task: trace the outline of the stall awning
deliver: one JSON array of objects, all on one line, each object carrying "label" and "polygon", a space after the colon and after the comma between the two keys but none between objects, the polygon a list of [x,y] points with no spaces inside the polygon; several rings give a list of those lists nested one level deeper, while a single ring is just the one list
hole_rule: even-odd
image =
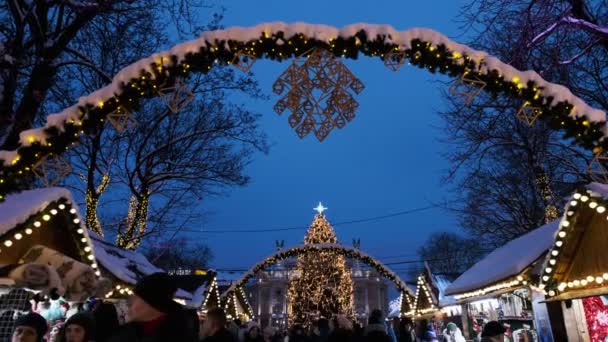
[{"label": "stall awning", "polygon": [[526,281],[522,277],[521,280],[516,279],[535,262],[541,258],[553,244],[553,237],[558,228],[559,220],[555,220],[515,239],[492,252],[465,272],[447,287],[445,291],[446,295],[457,295],[479,291],[486,289],[490,292],[497,290],[501,290],[512,285],[519,285],[515,283]]},{"label": "stall awning", "polygon": [[547,300],[553,301],[580,298],[604,294],[608,294],[608,232],[608,185],[596,183],[590,183],[573,194],[565,208],[563,217],[560,223],[559,230],[555,235],[552,247],[545,260],[540,285],[547,294]]}]

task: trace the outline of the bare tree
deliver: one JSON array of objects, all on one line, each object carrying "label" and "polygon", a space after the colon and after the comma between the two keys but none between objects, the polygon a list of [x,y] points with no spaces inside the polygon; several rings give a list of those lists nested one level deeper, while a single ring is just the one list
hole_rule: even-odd
[{"label": "bare tree", "polygon": [[[133,14],[153,20],[147,24],[160,24],[160,17],[175,18],[177,22],[183,21],[187,23],[195,6],[203,6],[196,0],[117,0],[113,1],[101,0],[81,1],[11,0],[0,2],[0,73],[0,148],[9,150],[17,147],[20,132],[31,127],[44,113],[49,94],[56,86],[57,77],[61,75],[66,67],[70,66],[96,73],[107,83],[110,76],[99,66],[98,61],[92,59],[75,45],[75,40],[88,38],[94,42],[97,37],[87,35],[89,26],[95,21],[99,23],[106,21],[110,22],[124,15],[134,19]],[[126,26],[122,28],[125,34],[129,33],[130,27]],[[159,32],[160,27],[154,27],[153,32]]]},{"label": "bare tree", "polygon": [[432,234],[422,246],[418,248],[417,252],[421,259],[426,261],[434,274],[441,275],[454,279],[464,272],[480,259],[483,255],[487,253],[488,249],[481,245],[474,239],[470,239],[464,238],[458,234],[447,232],[438,232]]},{"label": "bare tree", "polygon": [[213,257],[211,249],[205,244],[198,242],[193,242],[183,238],[179,238],[171,241],[160,241],[153,243],[147,243],[144,254],[154,265],[162,269],[167,270],[182,268],[185,269],[204,269],[208,268],[209,264]]},{"label": "bare tree", "polygon": [[[481,93],[470,106],[464,106],[460,100],[445,93],[448,107],[442,114],[447,134],[444,141],[451,146],[446,156],[452,165],[446,178],[462,201],[462,205],[452,208],[459,214],[461,225],[470,232],[492,246],[497,246],[557,217],[559,208],[563,206],[562,199],[578,185],[589,180],[586,169],[592,158],[592,154],[573,145],[545,122],[539,119],[530,126],[518,119],[516,115],[523,103],[504,97],[495,98]],[[534,69],[547,80],[566,85],[574,93],[592,105],[604,109],[608,109],[608,56],[606,36],[602,33],[607,19],[608,8],[605,3],[590,4],[585,1],[527,1],[519,0],[497,1],[475,0],[463,8],[461,18],[474,48],[487,51],[521,70]]]}]

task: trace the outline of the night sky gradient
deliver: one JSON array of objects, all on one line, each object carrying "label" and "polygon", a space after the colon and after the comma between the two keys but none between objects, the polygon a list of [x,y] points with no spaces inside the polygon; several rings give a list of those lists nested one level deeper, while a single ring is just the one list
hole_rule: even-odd
[{"label": "night sky gradient", "polygon": [[[248,268],[274,251],[274,240],[285,240],[285,246],[300,244],[315,213],[313,209],[320,200],[330,209],[325,213],[331,223],[375,217],[420,208],[451,199],[446,186],[441,184],[441,178],[448,167],[447,161],[440,155],[450,147],[439,141],[443,137],[442,124],[437,112],[443,105],[440,92],[448,78],[406,65],[396,73],[385,67],[380,59],[362,58],[356,61],[346,59],[345,63],[367,87],[356,98],[360,105],[354,120],[341,130],[334,130],[322,144],[312,135],[301,141],[287,123],[287,113],[279,117],[272,109],[278,98],[271,91],[273,82],[289,64],[258,60],[252,70],[258,79],[262,88],[271,98],[267,101],[241,100],[262,115],[261,124],[272,145],[269,155],[258,154],[246,171],[252,180],[248,187],[233,189],[223,197],[208,198],[200,206],[209,213],[205,223],[193,228],[209,231],[204,233],[189,233],[193,239],[202,239],[212,247],[214,255],[211,266],[220,269],[239,269]],[[251,26],[268,21],[303,22],[325,24],[339,27],[358,22],[389,24],[400,30],[416,27],[428,27],[439,31],[457,41],[465,41],[456,21],[462,1],[323,1],[244,1],[231,0],[219,2],[226,8],[224,26]],[[351,245],[353,238],[361,238],[361,249],[384,262],[391,262],[416,259],[415,250],[434,231],[458,229],[455,217],[445,209],[433,209],[368,222],[338,225],[334,227],[342,244]],[[213,233],[212,230],[254,230],[301,227],[302,228],[275,232],[249,233]],[[404,275],[408,265],[394,266],[397,273]]]}]

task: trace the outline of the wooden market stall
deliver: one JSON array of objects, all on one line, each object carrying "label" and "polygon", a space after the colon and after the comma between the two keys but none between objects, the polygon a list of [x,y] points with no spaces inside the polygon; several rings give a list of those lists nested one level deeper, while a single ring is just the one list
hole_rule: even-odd
[{"label": "wooden market stall", "polygon": [[[108,283],[101,280],[93,245],[70,192],[62,188],[46,188],[25,191],[8,196],[0,206],[0,341],[11,335],[15,316],[34,309],[50,320],[59,320],[64,318],[70,302],[81,302],[105,290],[103,285]],[[35,305],[31,304],[31,299],[35,299]]]},{"label": "wooden market stall", "polygon": [[529,338],[534,335],[541,329],[540,334],[544,337],[551,334],[547,309],[543,303],[544,299],[541,291],[534,286],[539,278],[544,257],[553,243],[553,236],[558,229],[559,219],[529,232],[496,249],[457,278],[446,290],[446,294],[454,296],[457,303],[463,304],[462,312],[465,337],[472,338],[479,336],[485,323],[495,320],[501,322],[507,330],[507,335],[512,341],[521,338]]},{"label": "wooden market stall", "polygon": [[422,325],[426,325],[431,324],[439,336],[441,334],[448,323],[452,322],[462,329],[461,314],[461,309],[459,304],[457,304],[454,297],[446,294],[446,290],[451,283],[448,277],[432,273],[428,264],[425,264],[424,271],[417,279],[416,295],[413,302],[411,316]]},{"label": "wooden market stall", "polygon": [[[95,232],[89,231],[89,234],[94,247],[94,253],[99,264],[99,268],[103,276],[111,280],[113,286],[104,295],[106,299],[123,299],[133,294],[133,289],[140,278],[146,275],[165,271],[155,266],[142,254],[135,251],[122,249],[106,241]],[[192,299],[192,294],[179,287],[174,299],[183,304],[187,301]]]},{"label": "wooden market stall", "polygon": [[216,274],[213,270],[193,269],[178,269],[176,270],[170,270],[169,273],[175,280],[179,288],[187,291],[192,294],[191,299],[187,300],[185,304],[200,311],[201,314],[214,307],[221,307],[220,294],[218,287]]},{"label": "wooden market stall", "polygon": [[561,306],[561,315],[551,320],[553,330],[567,335],[569,341],[605,341],[608,337],[608,188],[607,184],[591,183],[581,188],[572,195],[565,208],[563,217],[552,242],[551,248],[544,261],[539,286],[544,289],[548,302],[557,303]]}]

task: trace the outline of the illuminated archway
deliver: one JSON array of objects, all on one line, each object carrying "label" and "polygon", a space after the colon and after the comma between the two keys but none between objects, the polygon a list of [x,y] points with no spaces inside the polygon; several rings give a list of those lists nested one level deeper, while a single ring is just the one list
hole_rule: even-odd
[{"label": "illuminated archway", "polygon": [[462,80],[465,75],[472,76],[464,82],[481,81],[484,85],[482,90],[494,95],[507,95],[520,100],[526,106],[533,107],[540,120],[545,120],[552,128],[564,131],[565,136],[573,138],[578,144],[587,149],[601,148],[608,150],[605,125],[606,117],[604,112],[589,106],[563,86],[548,82],[532,71],[522,72],[485,53],[454,42],[437,32],[429,29],[415,29],[400,31],[386,25],[355,24],[339,29],[325,25],[270,23],[248,28],[238,27],[202,33],[200,38],[177,45],[170,49],[143,59],[121,70],[113,79],[111,84],[79,99],[78,103],[57,114],[49,115],[45,126],[20,133],[20,147],[14,151],[0,151],[0,201],[12,189],[20,177],[29,173],[47,156],[61,154],[72,145],[95,124],[106,119],[109,114],[135,109],[141,99],[160,96],[159,88],[173,86],[177,78],[196,72],[205,74],[215,66],[232,64],[244,69],[252,58],[285,61],[318,47],[337,57],[355,59],[360,55],[382,58],[389,66],[400,66],[404,61],[434,73],[439,72]]},{"label": "illuminated archway", "polygon": [[248,281],[257,273],[282,260],[312,253],[318,253],[322,251],[328,251],[339,254],[345,257],[358,260],[366,264],[371,267],[381,275],[393,282],[406,301],[401,308],[409,308],[406,312],[410,311],[412,307],[411,300],[415,296],[411,289],[407,287],[406,283],[402,281],[400,277],[383,264],[367,254],[357,249],[343,246],[339,244],[308,244],[284,249],[269,256],[252,267],[236,282],[231,285],[221,296],[225,298],[229,298],[238,290],[243,288]]}]

